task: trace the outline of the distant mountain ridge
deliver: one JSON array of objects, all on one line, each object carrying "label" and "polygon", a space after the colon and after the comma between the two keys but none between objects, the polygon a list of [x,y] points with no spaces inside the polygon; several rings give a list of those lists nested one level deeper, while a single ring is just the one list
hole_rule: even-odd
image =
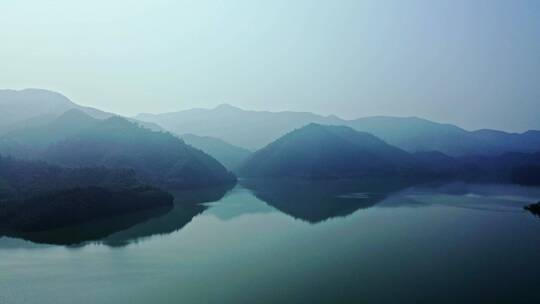
[{"label": "distant mountain ridge", "polygon": [[223,104],[213,109],[196,109],[155,115],[151,114],[140,114],[134,117],[142,121],[154,122],[171,132],[178,134],[195,134],[199,136],[209,136],[218,138],[230,143],[253,151],[259,149],[290,131],[310,123],[333,124],[341,124],[340,120],[331,116],[325,117],[306,112],[279,112],[257,111],[246,111],[230,105]]},{"label": "distant mountain ridge", "polygon": [[276,179],[290,178],[312,180],[336,180],[360,178],[404,178],[409,181],[444,180],[452,179],[491,182],[509,182],[527,185],[540,185],[540,152],[532,153],[512,152],[494,156],[472,156],[452,157],[437,151],[410,153],[393,146],[366,132],[361,132],[345,126],[331,126],[316,124],[310,124],[286,134],[252,155],[238,171],[239,177]]},{"label": "distant mountain ridge", "polygon": [[76,135],[82,131],[96,126],[104,120],[100,119],[96,119],[78,109],[70,109],[49,123],[38,127],[29,127],[10,131],[2,136],[2,140],[12,140],[36,149],[42,148],[50,144],[64,139],[70,136]]},{"label": "distant mountain ridge", "polygon": [[350,120],[342,119],[334,115],[323,116],[307,112],[287,112],[249,111],[228,105],[221,105],[213,109],[196,109],[160,114],[140,114],[135,117],[143,121],[153,122],[174,133],[179,134],[191,133],[201,136],[209,136],[219,138],[232,144],[252,150],[260,149],[288,132],[302,127],[310,123],[315,123],[327,125],[342,125],[351,127],[356,130],[373,134],[388,143],[411,153],[420,152],[438,151],[451,156],[478,155],[494,155],[510,152],[522,152],[529,153],[540,151],[540,131],[532,130],[519,134],[493,130],[468,131],[454,125],[438,123],[415,117],[395,117],[381,116],[367,117]]},{"label": "distant mountain ridge", "polygon": [[74,168],[103,166],[109,168],[129,168],[135,170],[137,177],[146,183],[171,188],[193,188],[233,183],[236,178],[226,168],[213,158],[205,153],[188,145],[180,139],[168,133],[152,131],[126,119],[116,116],[100,120],[93,118],[80,110],[70,110],[45,126],[13,131],[0,139],[0,154],[9,155],[13,157],[41,160],[57,165]]},{"label": "distant mountain ridge", "polygon": [[108,169],[104,167],[84,168],[64,168],[48,164],[41,161],[27,161],[19,160],[9,157],[4,157],[0,155],[0,201],[7,199],[26,197],[39,193],[69,189],[70,188],[95,186],[113,189],[121,189],[134,187],[142,185],[137,179],[133,170],[121,169]]},{"label": "distant mountain ridge", "polygon": [[220,139],[206,136],[199,136],[192,134],[185,134],[180,136],[186,143],[194,147],[203,151],[213,157],[225,166],[228,170],[235,172],[239,167],[252,153],[251,151],[228,143]]},{"label": "distant mountain ridge", "polygon": [[[532,153],[540,151],[540,131],[532,130],[521,133],[511,133],[488,129],[468,131],[451,124],[444,124],[414,117],[399,117],[377,116],[346,120],[333,115],[323,116],[307,112],[291,112],[247,111],[227,104],[223,104],[213,109],[196,109],[160,114],[140,114],[131,120],[151,130],[167,130],[177,135],[192,134],[201,137],[211,137],[222,140],[232,145],[253,151],[260,149],[288,132],[312,123],[349,126],[356,130],[370,133],[392,145],[412,153],[437,151],[453,157],[472,155],[498,155],[510,152]],[[0,90],[0,135],[25,129],[45,126],[56,119],[63,113],[72,109],[77,109],[95,118],[104,119],[115,115],[94,108],[77,105],[60,93],[39,89],[27,89],[23,90]],[[11,150],[16,151],[20,148],[14,143],[4,140],[3,146],[11,145]]]},{"label": "distant mountain ridge", "polygon": [[[47,231],[53,229],[69,226],[75,226],[91,221],[134,213],[144,210],[170,209],[173,205],[173,196],[159,189],[141,184],[132,170],[118,169],[108,169],[103,167],[87,168],[67,168],[50,165],[44,162],[28,161],[23,161],[0,156],[0,238],[4,235],[19,236],[25,232]],[[143,216],[137,221],[143,221],[149,216]]]},{"label": "distant mountain ridge", "polygon": [[241,177],[263,177],[278,178],[285,177],[315,179],[354,178],[369,176],[394,176],[421,175],[427,172],[422,166],[411,154],[390,145],[368,133],[356,131],[349,127],[341,126],[329,126],[312,123],[308,125],[290,132],[257,152],[238,170]]},{"label": "distant mountain ridge", "polygon": [[[14,90],[0,90],[0,134],[15,130],[29,128],[46,125],[54,120],[67,111],[74,109],[81,111],[94,118],[99,119],[104,119],[112,116],[116,116],[116,114],[106,112],[90,107],[82,106],[75,103],[63,95],[57,92],[41,89],[35,89]],[[154,130],[162,130],[162,128],[155,124],[146,122],[140,122],[130,119],[142,125],[146,128]]]}]

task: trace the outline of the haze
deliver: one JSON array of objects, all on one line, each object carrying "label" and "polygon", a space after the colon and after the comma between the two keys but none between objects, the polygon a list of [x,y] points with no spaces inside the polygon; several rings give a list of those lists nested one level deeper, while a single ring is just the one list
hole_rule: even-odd
[{"label": "haze", "polygon": [[0,35],[0,87],[16,89],[35,87],[59,91],[78,103],[129,116],[142,112],[157,113],[197,107],[212,107],[225,102],[247,109],[308,111],[350,118],[374,115],[415,116],[455,124],[468,129],[491,128],[514,131],[540,128],[540,3],[535,1],[416,1],[230,1],[93,1],[85,2],[63,1],[7,1],[2,4]]}]

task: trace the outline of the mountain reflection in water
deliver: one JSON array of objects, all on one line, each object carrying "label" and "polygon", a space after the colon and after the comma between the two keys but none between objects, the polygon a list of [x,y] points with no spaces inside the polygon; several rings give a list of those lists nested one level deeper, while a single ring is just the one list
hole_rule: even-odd
[{"label": "mountain reflection in water", "polygon": [[201,203],[220,200],[232,187],[218,187],[184,191],[170,192],[175,196],[174,206],[170,208],[158,208],[85,223],[79,225],[39,232],[12,234],[6,236],[27,240],[36,243],[59,245],[68,245],[72,247],[79,247],[89,243],[101,243],[113,247],[124,246],[150,236],[171,233],[181,229],[186,225],[197,215],[204,211],[207,207]]},{"label": "mountain reflection in water", "polygon": [[[182,229],[196,216],[202,213],[214,216],[223,221],[228,221],[243,215],[254,214],[266,214],[278,212],[311,224],[318,224],[332,218],[346,217],[362,209],[369,208],[383,201],[381,208],[406,206],[418,207],[436,204],[452,207],[509,212],[523,212],[522,206],[532,200],[519,197],[524,191],[517,186],[485,185],[471,185],[459,182],[416,185],[412,182],[401,179],[370,179],[334,180],[336,181],[318,180],[313,181],[290,179],[242,179],[232,192],[230,187],[210,188],[186,191],[171,192],[175,198],[174,207],[149,210],[49,231],[12,235],[5,235],[14,239],[21,239],[40,244],[66,245],[72,248],[82,247],[88,244],[101,244],[112,247],[122,247],[156,235],[169,234]],[[508,202],[507,198],[511,198],[514,203]]]},{"label": "mountain reflection in water", "polygon": [[336,217],[343,217],[351,214],[360,209],[368,208],[383,200],[390,194],[411,186],[410,182],[400,179],[362,179],[340,180],[307,180],[285,179],[249,179],[240,181],[241,185],[251,190],[256,197],[284,213],[298,219],[312,223],[318,223]]}]

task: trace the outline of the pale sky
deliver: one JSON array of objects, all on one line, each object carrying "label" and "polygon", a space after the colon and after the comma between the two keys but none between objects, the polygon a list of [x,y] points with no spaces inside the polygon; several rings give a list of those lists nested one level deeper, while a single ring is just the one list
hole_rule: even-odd
[{"label": "pale sky", "polygon": [[468,129],[495,128],[512,131],[540,128],[540,1],[493,0],[403,1],[297,1],[291,0],[247,1],[88,1],[58,0],[54,1],[4,0],[0,6],[0,88],[18,89],[32,87],[59,91],[78,103],[125,115],[147,112],[156,113],[228,103],[247,109],[308,111],[350,118],[374,115],[417,116],[442,122],[450,122]]}]

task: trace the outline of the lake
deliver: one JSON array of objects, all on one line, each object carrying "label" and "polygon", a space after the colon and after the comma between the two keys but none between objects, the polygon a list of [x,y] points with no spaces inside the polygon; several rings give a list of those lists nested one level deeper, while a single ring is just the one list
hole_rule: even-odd
[{"label": "lake", "polygon": [[410,185],[405,182],[373,181],[312,182],[243,180],[232,189],[214,189],[175,193],[176,201],[174,210],[156,210],[45,233],[0,238],[0,303],[344,303],[540,303],[540,219],[523,210],[523,206],[540,200],[540,188],[493,184],[439,183],[424,185]]}]

